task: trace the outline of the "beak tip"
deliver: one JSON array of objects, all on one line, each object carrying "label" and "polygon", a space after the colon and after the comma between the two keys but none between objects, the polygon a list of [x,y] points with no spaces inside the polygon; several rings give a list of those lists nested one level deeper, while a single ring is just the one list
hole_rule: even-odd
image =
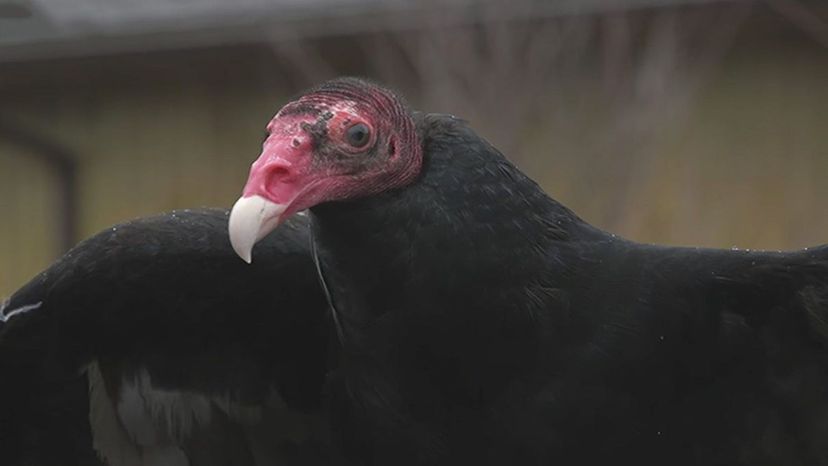
[{"label": "beak tip", "polygon": [[259,196],[241,197],[232,208],[229,218],[228,226],[230,242],[237,255],[248,264],[252,264],[252,250],[257,241],[275,228],[286,206],[273,203]]},{"label": "beak tip", "polygon": [[231,245],[234,251],[239,258],[248,264],[252,263],[252,244],[248,247],[241,247],[237,244],[231,239]]}]

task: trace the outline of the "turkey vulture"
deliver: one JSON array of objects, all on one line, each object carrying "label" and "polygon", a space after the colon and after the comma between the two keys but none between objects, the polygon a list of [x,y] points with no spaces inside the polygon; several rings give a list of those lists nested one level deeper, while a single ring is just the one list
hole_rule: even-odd
[{"label": "turkey vulture", "polygon": [[309,250],[307,219],[298,215],[265,240],[257,251],[262,260],[251,268],[236,258],[227,238],[227,210],[192,210],[139,220],[113,227],[81,243],[3,303],[0,319],[0,463],[4,466],[55,466],[88,465],[130,466],[293,465],[327,464],[326,417],[320,415],[322,392],[328,365],[329,330],[326,301]]},{"label": "turkey vulture", "polygon": [[[462,121],[452,116],[412,112],[392,91],[363,80],[343,77],[323,84],[283,107],[268,124],[268,136],[229,221],[231,240],[240,257],[250,262],[253,245],[298,211],[309,209],[315,255],[343,345],[327,383],[327,409],[336,450],[350,464],[390,465],[505,464],[591,465],[807,465],[828,464],[828,247],[786,253],[666,247],[634,243],[592,227],[549,196]],[[256,250],[256,264],[274,261],[263,252]]]}]

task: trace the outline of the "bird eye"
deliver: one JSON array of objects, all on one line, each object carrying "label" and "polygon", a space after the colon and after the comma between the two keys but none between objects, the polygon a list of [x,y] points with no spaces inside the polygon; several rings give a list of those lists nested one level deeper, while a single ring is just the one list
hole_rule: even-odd
[{"label": "bird eye", "polygon": [[348,128],[347,133],[347,139],[349,144],[355,148],[359,148],[365,146],[368,142],[370,138],[370,131],[367,125],[362,123],[358,123]]}]

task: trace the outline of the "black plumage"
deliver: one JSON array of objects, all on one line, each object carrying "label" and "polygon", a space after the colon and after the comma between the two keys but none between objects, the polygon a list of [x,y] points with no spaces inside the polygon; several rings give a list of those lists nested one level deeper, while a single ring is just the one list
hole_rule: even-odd
[{"label": "black plumage", "polygon": [[[462,121],[446,115],[412,114],[422,146],[423,166],[414,182],[377,194],[322,203],[310,209],[322,268],[346,334],[342,364],[331,381],[333,429],[345,456],[355,464],[685,464],[689,465],[828,464],[828,367],[825,324],[828,313],[828,247],[786,253],[663,247],[635,243],[598,230],[552,199]],[[379,92],[370,84],[350,80],[351,94]]]},{"label": "black plumage", "polygon": [[[256,250],[268,259],[250,267],[238,260],[227,241],[227,211],[194,210],[143,219],[113,227],[81,243],[12,296],[5,306],[5,315],[38,302],[40,307],[15,315],[0,325],[0,418],[0,462],[4,465],[46,465],[99,464],[93,448],[92,430],[96,433],[95,448],[113,465],[251,465],[290,460],[290,464],[320,464],[326,456],[325,419],[318,416],[328,360],[327,306],[310,256],[306,219],[298,216],[269,238]],[[90,407],[89,380],[94,386]]]}]

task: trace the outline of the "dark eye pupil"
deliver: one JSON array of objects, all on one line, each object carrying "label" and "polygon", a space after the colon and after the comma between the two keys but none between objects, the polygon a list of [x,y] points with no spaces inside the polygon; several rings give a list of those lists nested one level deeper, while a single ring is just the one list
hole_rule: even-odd
[{"label": "dark eye pupil", "polygon": [[369,128],[364,124],[360,123],[350,127],[347,131],[347,136],[349,144],[355,147],[361,147],[368,143],[369,137]]}]

